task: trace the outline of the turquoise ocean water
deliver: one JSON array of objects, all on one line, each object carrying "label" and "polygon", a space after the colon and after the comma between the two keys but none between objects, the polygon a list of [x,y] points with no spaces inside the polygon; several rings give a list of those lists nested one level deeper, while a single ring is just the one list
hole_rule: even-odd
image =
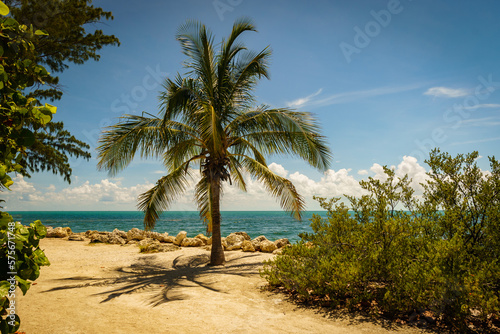
[{"label": "turquoise ocean water", "polygon": [[[310,211],[304,213],[302,221],[298,221],[285,212],[281,211],[223,211],[221,225],[222,235],[226,236],[232,232],[245,231],[253,238],[263,234],[272,241],[281,238],[287,238],[291,241],[299,241],[298,234],[304,232],[312,232],[309,219],[315,214],[326,217],[326,211]],[[21,212],[9,212],[15,219],[26,225],[35,220],[40,220],[47,226],[56,226],[70,227],[73,232],[84,232],[88,230],[111,231],[116,228],[127,231],[135,227],[143,230],[143,213],[135,211],[25,211]],[[169,211],[162,214],[154,230],[158,232],[167,232],[172,236],[183,230],[187,232],[189,237],[193,237],[198,234],[206,232],[205,227],[201,221],[198,212],[184,211]]]}]

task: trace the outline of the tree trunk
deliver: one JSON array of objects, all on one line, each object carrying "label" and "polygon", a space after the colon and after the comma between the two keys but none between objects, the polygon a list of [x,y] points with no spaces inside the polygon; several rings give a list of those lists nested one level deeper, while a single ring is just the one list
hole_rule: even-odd
[{"label": "tree trunk", "polygon": [[220,224],[221,220],[220,209],[220,179],[210,181],[211,192],[210,190],[212,229],[212,241],[211,254],[210,265],[223,265],[225,262],[225,257],[224,252],[221,241],[221,235]]}]

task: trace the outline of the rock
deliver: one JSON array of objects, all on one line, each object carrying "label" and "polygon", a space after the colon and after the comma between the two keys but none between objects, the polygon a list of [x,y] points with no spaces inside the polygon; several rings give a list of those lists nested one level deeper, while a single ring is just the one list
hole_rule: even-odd
[{"label": "rock", "polygon": [[195,238],[202,240],[203,244],[205,245],[209,244],[208,243],[209,238],[206,236],[202,234],[197,234],[199,235],[195,236]]},{"label": "rock", "polygon": [[173,243],[178,246],[181,245],[182,241],[187,237],[187,232],[185,231],[180,231],[176,237]]},{"label": "rock", "polygon": [[158,241],[158,240],[150,238],[148,238],[143,240],[138,243],[139,244],[140,252],[143,253],[149,253],[162,252],[175,251],[180,249],[181,248],[177,246],[172,244],[163,244]]},{"label": "rock", "polygon": [[87,230],[85,233],[85,237],[90,238],[91,235],[95,233],[100,233],[96,230]]},{"label": "rock", "polygon": [[283,250],[283,248],[278,248],[272,252],[273,254],[278,255],[282,254]]},{"label": "rock", "polygon": [[275,243],[268,240],[265,240],[260,243],[260,248],[261,252],[270,253],[277,249]]},{"label": "rock", "polygon": [[209,239],[208,237],[207,244],[207,245],[211,245],[212,243],[212,237],[210,237]]},{"label": "rock", "polygon": [[111,233],[112,234],[117,236],[121,238],[126,240],[127,238],[127,233],[124,231],[119,230],[115,228]]},{"label": "rock", "polygon": [[126,240],[121,237],[117,234],[113,233],[110,233],[108,236],[108,243],[113,244],[117,244],[122,245],[126,243]]},{"label": "rock", "polygon": [[83,236],[82,238],[82,236],[73,234],[74,235],[69,236],[68,240],[73,241],[83,241],[85,240]]},{"label": "rock", "polygon": [[109,235],[108,233],[104,234],[100,233],[95,233],[91,235],[90,236],[90,242],[93,243],[97,243],[99,242],[104,243],[108,243],[109,241]]},{"label": "rock", "polygon": [[127,232],[127,239],[128,241],[133,240],[137,240],[139,241],[144,239],[145,238],[144,233],[146,231],[140,230],[137,228],[133,228]]},{"label": "rock", "polygon": [[235,232],[234,234],[243,236],[245,240],[249,240],[250,241],[251,239],[249,235],[245,232]]},{"label": "rock", "polygon": [[254,252],[256,251],[253,245],[252,246],[252,242],[248,240],[244,240],[242,244],[242,248],[243,252]]},{"label": "rock", "polygon": [[176,239],[172,239],[172,241],[168,241],[171,240],[171,239],[167,232],[162,233],[164,234],[158,233],[156,239],[157,240],[163,243],[169,242],[171,243]]},{"label": "rock", "polygon": [[160,244],[160,242],[158,240],[150,238],[146,238],[142,240],[141,240],[137,243],[139,247],[141,247],[154,244]]},{"label": "rock", "polygon": [[181,246],[186,247],[199,247],[204,245],[203,241],[201,239],[197,238],[184,238],[182,241]]},{"label": "rock", "polygon": [[256,251],[260,251],[261,249],[261,248],[260,244],[264,241],[269,241],[265,236],[261,235],[252,240],[252,244]]},{"label": "rock", "polygon": [[283,239],[279,239],[274,242],[277,247],[277,248],[281,248],[291,244],[287,238],[281,238]]},{"label": "rock", "polygon": [[165,237],[164,240],[165,243],[174,243],[175,239],[177,238],[173,236],[168,235],[170,236]]},{"label": "rock", "polygon": [[71,235],[73,233],[70,227],[66,227],[62,228],[67,232],[67,235]]},{"label": "rock", "polygon": [[239,235],[235,233],[231,233],[227,238],[226,236],[227,250],[234,250],[241,249],[243,241],[245,241],[245,237],[241,235]]},{"label": "rock", "polygon": [[[68,236],[68,232],[66,228],[58,227],[50,229],[47,230],[47,237],[52,238],[63,238]],[[68,229],[71,231],[69,228]]]}]

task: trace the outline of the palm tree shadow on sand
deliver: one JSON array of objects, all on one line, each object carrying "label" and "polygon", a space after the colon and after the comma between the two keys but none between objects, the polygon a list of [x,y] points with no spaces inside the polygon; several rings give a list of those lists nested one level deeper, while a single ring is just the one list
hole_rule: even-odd
[{"label": "palm tree shadow on sand", "polygon": [[109,291],[101,292],[93,295],[102,295],[107,297],[101,303],[107,302],[118,297],[139,292],[152,292],[152,296],[149,302],[150,306],[155,307],[170,301],[186,299],[190,297],[175,290],[179,288],[195,288],[200,287],[218,293],[228,293],[214,286],[217,281],[212,275],[233,275],[247,277],[254,276],[259,273],[259,269],[262,265],[261,261],[239,263],[241,259],[247,259],[257,255],[250,255],[228,260],[224,266],[209,266],[210,256],[206,254],[193,256],[178,256],[171,263],[161,264],[156,260],[156,256],[144,256],[139,258],[131,266],[114,268],[111,272],[116,276],[102,278],[77,276],[59,279],[57,280],[68,284],[44,291],[45,293],[55,291],[91,287],[108,286],[113,288]]}]

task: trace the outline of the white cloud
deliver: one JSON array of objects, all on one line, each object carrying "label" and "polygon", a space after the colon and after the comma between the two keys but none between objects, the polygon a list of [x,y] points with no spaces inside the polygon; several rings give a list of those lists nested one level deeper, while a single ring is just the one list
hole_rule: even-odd
[{"label": "white cloud", "polygon": [[461,97],[469,95],[469,91],[465,89],[456,89],[444,87],[432,87],[427,90],[424,94],[424,95],[428,95],[436,97],[440,97],[455,98]]},{"label": "white cloud", "polygon": [[294,108],[298,108],[302,107],[307,104],[310,100],[322,93],[322,88],[321,88],[316,92],[303,98],[300,98],[286,104],[289,107]]},{"label": "white cloud", "polygon": [[288,171],[282,166],[273,162],[268,166],[270,170],[274,172],[276,174],[282,177],[287,177],[288,175]]},{"label": "white cloud", "polygon": [[413,90],[421,87],[421,84],[414,84],[410,85],[391,87],[381,87],[368,90],[346,92],[337,94],[334,94],[321,99],[316,100],[310,103],[311,104],[317,106],[326,106],[336,104],[344,103],[361,100],[367,98],[385,95],[393,94],[405,91]]},{"label": "white cloud", "polygon": [[366,90],[346,92],[336,94],[332,94],[322,98],[315,98],[322,92],[322,88],[315,93],[303,98],[300,98],[291,102],[287,103],[287,106],[296,108],[300,107],[311,106],[317,107],[350,102],[383,95],[388,95],[416,89],[422,87],[418,84],[392,87],[382,87]]},{"label": "white cloud", "polygon": [[500,108],[500,104],[476,104],[478,105],[470,106],[463,106],[463,109],[472,110],[483,108]]},{"label": "white cloud", "polygon": [[482,127],[487,126],[496,126],[500,125],[500,117],[485,117],[487,118],[483,118],[464,120],[463,119],[462,124],[470,126]]},{"label": "white cloud", "polygon": [[[71,185],[59,191],[52,185],[48,187],[38,187],[21,176],[17,176],[14,180],[13,191],[3,193],[10,210],[134,210],[137,204],[137,196],[154,186],[154,180],[139,184],[126,186],[115,180],[104,179],[94,183],[87,181],[77,185]],[[360,196],[366,193],[359,185],[359,178],[366,179],[369,174],[375,179],[386,180],[382,165],[375,163],[367,169],[361,169],[355,172],[350,169],[327,170],[318,180],[299,172],[290,172],[281,165],[273,162],[268,166],[272,171],[291,180],[298,191],[305,199],[309,210],[318,210],[319,206],[311,197],[316,196],[331,198],[345,195]],[[247,186],[247,193],[243,192],[235,185],[225,184],[223,189],[222,210],[280,210],[279,202],[268,193],[264,185],[257,180],[251,179],[249,175],[244,175]],[[425,168],[419,164],[416,158],[405,155],[399,165],[389,167],[394,170],[397,177],[402,177],[407,174],[412,180],[411,185],[416,191],[416,195],[421,195],[423,188],[419,185],[427,179]],[[171,206],[170,210],[197,210],[194,200],[194,186],[200,180],[199,170],[193,170],[193,179],[189,181],[186,192],[180,195],[175,203]]]}]

